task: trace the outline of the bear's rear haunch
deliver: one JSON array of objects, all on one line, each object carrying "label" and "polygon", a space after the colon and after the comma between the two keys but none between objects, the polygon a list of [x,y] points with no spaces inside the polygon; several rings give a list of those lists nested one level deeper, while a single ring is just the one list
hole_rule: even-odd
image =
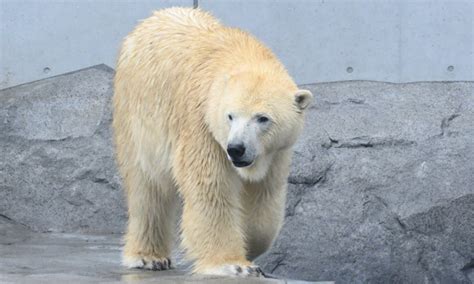
[{"label": "bear's rear haunch", "polygon": [[269,248],[282,226],[292,148],[303,126],[304,110],[313,98],[309,91],[299,90],[285,69],[272,52],[252,36],[238,29],[223,26],[211,15],[198,9],[172,8],[156,12],[137,26],[124,40],[117,63],[115,83],[113,126],[118,166],[123,179],[127,197],[129,218],[122,263],[128,267],[163,270],[171,268],[170,255],[176,237],[174,233],[177,219],[178,195],[183,199],[183,212],[181,225],[182,243],[188,257],[194,261],[194,272],[204,274],[246,276],[261,276],[261,270],[251,262]]}]

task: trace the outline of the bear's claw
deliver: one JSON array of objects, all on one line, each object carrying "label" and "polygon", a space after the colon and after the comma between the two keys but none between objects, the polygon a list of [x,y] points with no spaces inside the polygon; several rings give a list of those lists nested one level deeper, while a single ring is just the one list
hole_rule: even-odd
[{"label": "bear's claw", "polygon": [[265,277],[265,275],[263,271],[262,271],[260,267],[256,266],[249,266],[246,268],[249,276],[260,277]]},{"label": "bear's claw", "polygon": [[171,261],[169,258],[165,258],[162,260],[156,260],[148,261],[148,262],[144,259],[142,259],[143,265],[142,267],[138,267],[144,269],[149,269],[155,271],[159,271],[171,269]]}]

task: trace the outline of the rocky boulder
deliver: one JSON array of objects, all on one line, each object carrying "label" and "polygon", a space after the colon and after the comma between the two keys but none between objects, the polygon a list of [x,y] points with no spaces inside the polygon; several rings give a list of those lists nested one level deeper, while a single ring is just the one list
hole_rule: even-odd
[{"label": "rocky boulder", "polygon": [[474,277],[474,84],[466,82],[454,83],[422,83],[396,84],[372,82],[339,82],[307,86],[315,95],[315,102],[308,115],[304,134],[296,146],[290,183],[285,225],[273,249],[258,261],[266,270],[281,275],[303,279],[334,280],[338,283],[470,283]]},{"label": "rocky boulder", "polygon": [[0,93],[0,170],[0,214],[38,231],[93,232],[119,232],[123,230],[126,215],[120,183],[114,160],[110,127],[111,119],[111,105],[113,70],[105,65],[100,65],[71,73],[3,90]]}]

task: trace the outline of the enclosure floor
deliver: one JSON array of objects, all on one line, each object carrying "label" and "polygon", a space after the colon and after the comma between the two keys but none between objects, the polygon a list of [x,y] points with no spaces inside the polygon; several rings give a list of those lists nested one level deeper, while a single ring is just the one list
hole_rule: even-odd
[{"label": "enclosure floor", "polygon": [[120,264],[121,244],[120,235],[87,235],[75,234],[41,233],[33,232],[23,226],[12,222],[0,216],[0,283],[63,283],[67,282],[76,283],[165,283],[243,283],[332,283],[330,282],[312,282],[282,279],[248,279],[213,277],[191,276],[185,270],[180,268],[167,271],[148,271],[136,269],[123,269]]}]

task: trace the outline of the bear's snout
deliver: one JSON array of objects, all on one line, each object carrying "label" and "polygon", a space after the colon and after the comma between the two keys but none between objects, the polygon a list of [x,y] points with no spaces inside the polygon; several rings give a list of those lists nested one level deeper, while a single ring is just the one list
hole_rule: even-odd
[{"label": "bear's snout", "polygon": [[244,154],[246,149],[244,145],[242,144],[229,144],[227,148],[227,152],[228,154],[232,159],[233,160],[239,160]]},{"label": "bear's snout", "polygon": [[227,153],[231,161],[235,167],[246,167],[252,164],[253,160],[249,161],[247,161],[245,156],[244,155],[246,152],[246,148],[244,144],[240,143],[238,144],[228,144],[227,151]]}]

